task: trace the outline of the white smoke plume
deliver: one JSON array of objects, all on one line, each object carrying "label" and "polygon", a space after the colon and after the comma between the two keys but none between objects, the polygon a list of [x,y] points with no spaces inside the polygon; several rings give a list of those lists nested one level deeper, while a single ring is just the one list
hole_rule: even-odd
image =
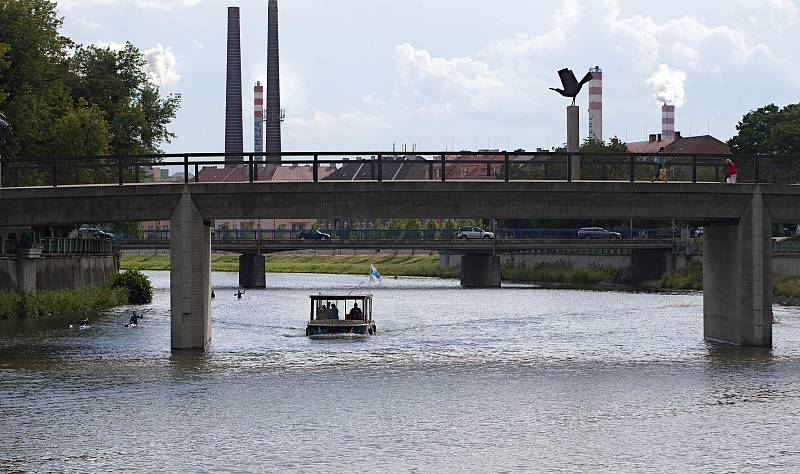
[{"label": "white smoke plume", "polygon": [[181,77],[176,70],[176,65],[177,61],[175,56],[170,47],[166,48],[158,43],[155,48],[150,49],[144,52],[144,56],[147,62],[144,69],[149,81],[154,85],[162,87],[177,83]]},{"label": "white smoke plume", "polygon": [[659,103],[666,103],[681,107],[685,102],[685,92],[684,83],[687,77],[683,71],[671,68],[665,64],[660,64],[655,72],[646,81]]}]

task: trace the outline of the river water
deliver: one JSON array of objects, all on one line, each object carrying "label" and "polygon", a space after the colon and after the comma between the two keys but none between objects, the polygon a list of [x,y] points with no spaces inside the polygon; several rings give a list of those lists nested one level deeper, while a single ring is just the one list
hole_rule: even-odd
[{"label": "river water", "polygon": [[269,274],[267,290],[247,292],[241,301],[234,297],[237,274],[213,273],[213,344],[205,354],[172,354],[169,350],[169,273],[148,272],[156,287],[153,309],[140,327],[126,330],[123,310],[105,314],[86,330],[69,330],[65,321],[0,324],[0,470],[105,472],[119,470],[190,472],[456,472],[796,472],[800,471],[800,309],[776,307],[773,350],[719,348],[702,341],[702,296],[549,290],[514,285],[494,290],[463,290],[456,281],[412,278],[386,279],[373,293],[379,336],[361,339],[310,340],[303,336],[311,293],[349,290],[364,278],[349,276]]}]

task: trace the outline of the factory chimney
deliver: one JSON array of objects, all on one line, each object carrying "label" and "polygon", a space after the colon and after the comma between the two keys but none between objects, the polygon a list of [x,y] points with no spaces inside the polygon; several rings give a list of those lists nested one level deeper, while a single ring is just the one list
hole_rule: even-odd
[{"label": "factory chimney", "polygon": [[662,107],[662,139],[672,141],[675,139],[675,106],[664,103]]},{"label": "factory chimney", "polygon": [[589,71],[593,77],[589,83],[589,138],[601,141],[603,140],[602,119],[603,119],[602,94],[602,70],[597,66]]},{"label": "factory chimney", "polygon": [[[263,142],[264,103],[264,88],[261,82],[257,81],[254,87],[254,152],[259,153],[264,151]],[[258,157],[257,160],[262,160],[264,157]]]},{"label": "factory chimney", "polygon": [[242,163],[243,144],[242,91],[241,68],[240,25],[240,13],[238,7],[228,7],[227,59],[226,94],[225,146],[225,167],[232,166]]},{"label": "factory chimney", "polygon": [[281,123],[284,117],[284,112],[281,108],[280,93],[279,37],[278,20],[278,0],[268,0],[268,32],[267,51],[266,114],[266,150],[269,159],[277,160],[281,158],[280,153],[282,149],[281,138]]}]

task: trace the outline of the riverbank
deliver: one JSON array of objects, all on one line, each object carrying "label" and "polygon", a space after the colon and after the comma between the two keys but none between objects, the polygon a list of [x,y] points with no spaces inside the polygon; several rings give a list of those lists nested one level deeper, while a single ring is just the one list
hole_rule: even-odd
[{"label": "riverbank", "polygon": [[[672,289],[703,290],[703,263],[694,261],[688,267],[678,272],[665,274],[658,283],[659,288]],[[784,276],[775,275],[773,279],[773,295],[778,303],[785,304],[789,304],[796,305],[800,303],[800,275]]]},{"label": "riverbank", "polygon": [[[368,275],[370,264],[374,265],[383,276],[404,276],[454,278],[459,278],[459,268],[439,268],[439,255],[423,254],[388,254],[342,255],[294,254],[281,253],[266,255],[266,271],[272,273],[303,273]],[[603,266],[572,267],[564,264],[543,264],[534,266],[514,265],[504,265],[501,270],[503,280],[513,281],[584,285],[616,280],[620,274],[621,270]],[[121,268],[141,270],[168,270],[170,265],[169,254],[146,255],[138,254],[126,254],[121,257]],[[229,254],[212,254],[211,263],[212,271],[233,272],[238,271],[238,256]]]},{"label": "riverbank", "polygon": [[93,316],[103,311],[128,304],[128,288],[113,288],[104,286],[100,287],[67,290],[45,291],[34,294],[0,293],[0,320],[49,317],[53,316],[76,319],[86,316]]}]

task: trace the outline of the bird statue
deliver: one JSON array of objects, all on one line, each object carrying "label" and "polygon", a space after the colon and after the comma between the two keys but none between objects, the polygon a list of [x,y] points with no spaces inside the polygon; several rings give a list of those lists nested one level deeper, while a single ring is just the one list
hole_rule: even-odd
[{"label": "bird statue", "polygon": [[564,89],[552,88],[549,89],[557,92],[563,96],[566,97],[572,98],[572,105],[575,106],[575,101],[576,97],[579,93],[584,85],[592,79],[592,72],[587,73],[582,80],[578,82],[572,70],[566,68],[559,71],[558,72],[563,88]]}]

